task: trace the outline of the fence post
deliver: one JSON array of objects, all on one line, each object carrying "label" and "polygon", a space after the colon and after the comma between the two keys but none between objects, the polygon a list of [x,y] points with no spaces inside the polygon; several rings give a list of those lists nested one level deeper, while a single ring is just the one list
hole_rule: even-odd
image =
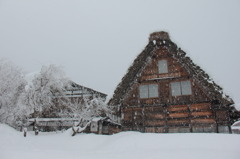
[{"label": "fence post", "polygon": [[24,136],[25,138],[27,135],[27,128],[25,127],[23,128]]}]

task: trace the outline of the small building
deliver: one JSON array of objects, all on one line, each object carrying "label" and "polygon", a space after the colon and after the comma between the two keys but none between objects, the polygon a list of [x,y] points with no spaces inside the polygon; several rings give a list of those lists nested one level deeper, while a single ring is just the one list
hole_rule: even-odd
[{"label": "small building", "polygon": [[[33,113],[28,121],[30,126],[29,128],[31,129],[35,127],[38,127],[40,131],[53,131],[67,129],[72,127],[76,124],[73,123],[79,123],[79,118],[75,118],[74,114],[75,115],[81,112],[76,112],[75,110],[81,111],[79,110],[81,110],[92,101],[96,100],[105,102],[107,95],[98,91],[92,89],[75,83],[71,82],[65,90],[64,95],[54,96],[52,99],[52,103],[53,103],[50,108],[45,110],[41,112],[35,112]],[[75,106],[72,109],[71,106]],[[85,124],[87,123],[82,123]]]},{"label": "small building", "polygon": [[[98,99],[103,101],[107,101],[106,100],[107,95],[98,91],[92,89],[78,84],[74,82],[70,81],[69,83],[70,83],[65,90],[66,90],[64,94],[65,94],[64,96],[60,95],[61,96],[55,96],[53,99],[53,103],[58,107],[62,107],[62,99],[65,98],[70,99],[71,103],[85,104],[83,103],[89,101],[93,99]],[[53,116],[48,116],[51,117]]]},{"label": "small building", "polygon": [[121,126],[120,124],[113,121],[108,117],[97,117],[99,118],[94,118],[91,122],[90,126],[90,130],[87,131],[91,133],[102,134],[109,135],[117,133],[121,131]]},{"label": "small building", "polygon": [[73,114],[75,113],[71,111],[68,106],[71,105],[76,105],[83,106],[93,99],[101,100],[101,101],[105,102],[106,100],[107,95],[98,91],[92,89],[78,84],[74,82],[70,81],[69,83],[70,83],[65,90],[64,95],[57,95],[52,98],[52,103],[53,103],[50,107],[50,109],[45,110],[41,112],[34,112],[31,116],[31,118],[73,118]]},{"label": "small building", "polygon": [[121,119],[122,131],[137,131],[144,132],[167,133],[213,132],[218,133],[231,133],[231,123],[236,119],[233,119],[232,114],[235,110],[234,106],[230,106],[234,103],[231,98],[223,93],[223,89],[212,80],[209,75],[191,60],[182,49],[172,42],[167,32],[153,32],[149,38],[149,42],[143,51],[138,55],[117,87],[112,98],[110,100],[108,104],[115,108],[116,113]]}]

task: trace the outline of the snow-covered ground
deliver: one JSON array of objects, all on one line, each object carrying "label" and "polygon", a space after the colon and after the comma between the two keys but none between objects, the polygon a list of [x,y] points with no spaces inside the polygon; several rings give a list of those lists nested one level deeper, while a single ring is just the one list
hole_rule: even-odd
[{"label": "snow-covered ground", "polygon": [[6,125],[0,124],[0,159],[240,159],[240,135],[228,134],[156,134],[133,132],[124,132],[109,136],[105,135],[87,134],[79,134],[73,137],[70,134],[70,129],[69,131],[54,133],[41,133],[37,136],[33,136],[33,132],[28,132],[27,138],[24,138],[22,133],[15,130]]}]

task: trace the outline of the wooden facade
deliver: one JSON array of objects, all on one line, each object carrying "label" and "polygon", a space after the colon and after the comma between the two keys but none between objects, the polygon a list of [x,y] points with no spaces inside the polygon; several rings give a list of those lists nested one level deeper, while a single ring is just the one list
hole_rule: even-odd
[{"label": "wooden facade", "polygon": [[150,35],[149,42],[148,44],[141,54],[137,57],[116,89],[112,98],[109,102],[109,105],[115,106],[116,113],[121,117],[121,122],[123,131],[137,131],[144,132],[169,133],[209,132],[224,133],[231,133],[231,113],[233,103],[232,99],[224,94],[221,87],[216,84],[200,67],[194,64],[190,58],[185,55],[187,54],[175,45],[170,39],[168,33],[164,32],[155,32]]}]

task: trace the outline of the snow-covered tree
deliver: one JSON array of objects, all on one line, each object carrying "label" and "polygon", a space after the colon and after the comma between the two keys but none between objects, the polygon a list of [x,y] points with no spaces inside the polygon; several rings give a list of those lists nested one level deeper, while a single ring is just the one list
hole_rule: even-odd
[{"label": "snow-covered tree", "polygon": [[101,98],[83,97],[73,97],[67,95],[67,90],[72,88],[72,82],[66,77],[64,72],[60,67],[53,65],[43,66],[40,72],[34,76],[34,78],[27,85],[24,75],[20,69],[11,63],[4,60],[0,60],[0,122],[4,122],[13,126],[22,125],[27,124],[27,118],[32,117],[62,117],[79,118],[79,125],[82,125],[83,121],[91,121],[95,117],[105,116],[111,112],[105,102]]},{"label": "snow-covered tree", "polygon": [[68,107],[74,118],[78,118],[79,120],[72,128],[73,132],[72,136],[76,135],[76,133],[80,133],[86,129],[94,118],[99,117],[105,117],[108,115],[106,114],[111,114],[111,111],[107,104],[100,98],[94,98],[92,99],[86,98],[81,102],[80,102],[77,100],[73,100],[69,101],[68,106]]},{"label": "snow-covered tree", "polygon": [[31,85],[30,83],[26,91],[25,102],[25,104],[29,106],[33,111],[36,117],[45,112],[49,111],[56,104],[53,102],[55,97],[60,96],[64,96],[65,89],[64,89],[68,84],[69,80],[66,77],[64,71],[59,67],[54,65],[51,65],[47,66],[43,66],[39,74],[35,75],[34,79],[33,79]]},{"label": "snow-covered tree", "polygon": [[94,98],[95,99],[87,98],[83,98],[79,97],[75,98],[67,95],[66,93],[68,89],[71,89],[71,82],[65,75],[64,71],[60,67],[53,65],[48,66],[43,66],[39,74],[36,75],[32,81],[32,84],[29,84],[24,97],[23,97],[25,105],[27,105],[31,109],[33,113],[33,117],[71,117],[78,118],[84,120],[90,120],[94,117],[103,115],[110,112],[106,104],[102,99]]},{"label": "snow-covered tree", "polygon": [[106,103],[100,98],[92,98],[94,99],[84,98],[82,99],[80,103],[78,99],[70,99],[69,97],[66,103],[68,110],[70,110],[70,115],[75,118],[78,118],[83,121],[87,121],[86,120],[90,121],[95,117],[105,116],[110,113],[111,113],[111,111]]},{"label": "snow-covered tree", "polygon": [[6,60],[2,59],[0,59],[0,122],[7,123],[7,124],[14,125],[15,118],[19,115],[23,115],[17,110],[21,109],[18,104],[21,95],[24,91],[24,90],[26,83],[25,78],[24,80],[24,75],[21,69],[16,66],[12,63]]}]

